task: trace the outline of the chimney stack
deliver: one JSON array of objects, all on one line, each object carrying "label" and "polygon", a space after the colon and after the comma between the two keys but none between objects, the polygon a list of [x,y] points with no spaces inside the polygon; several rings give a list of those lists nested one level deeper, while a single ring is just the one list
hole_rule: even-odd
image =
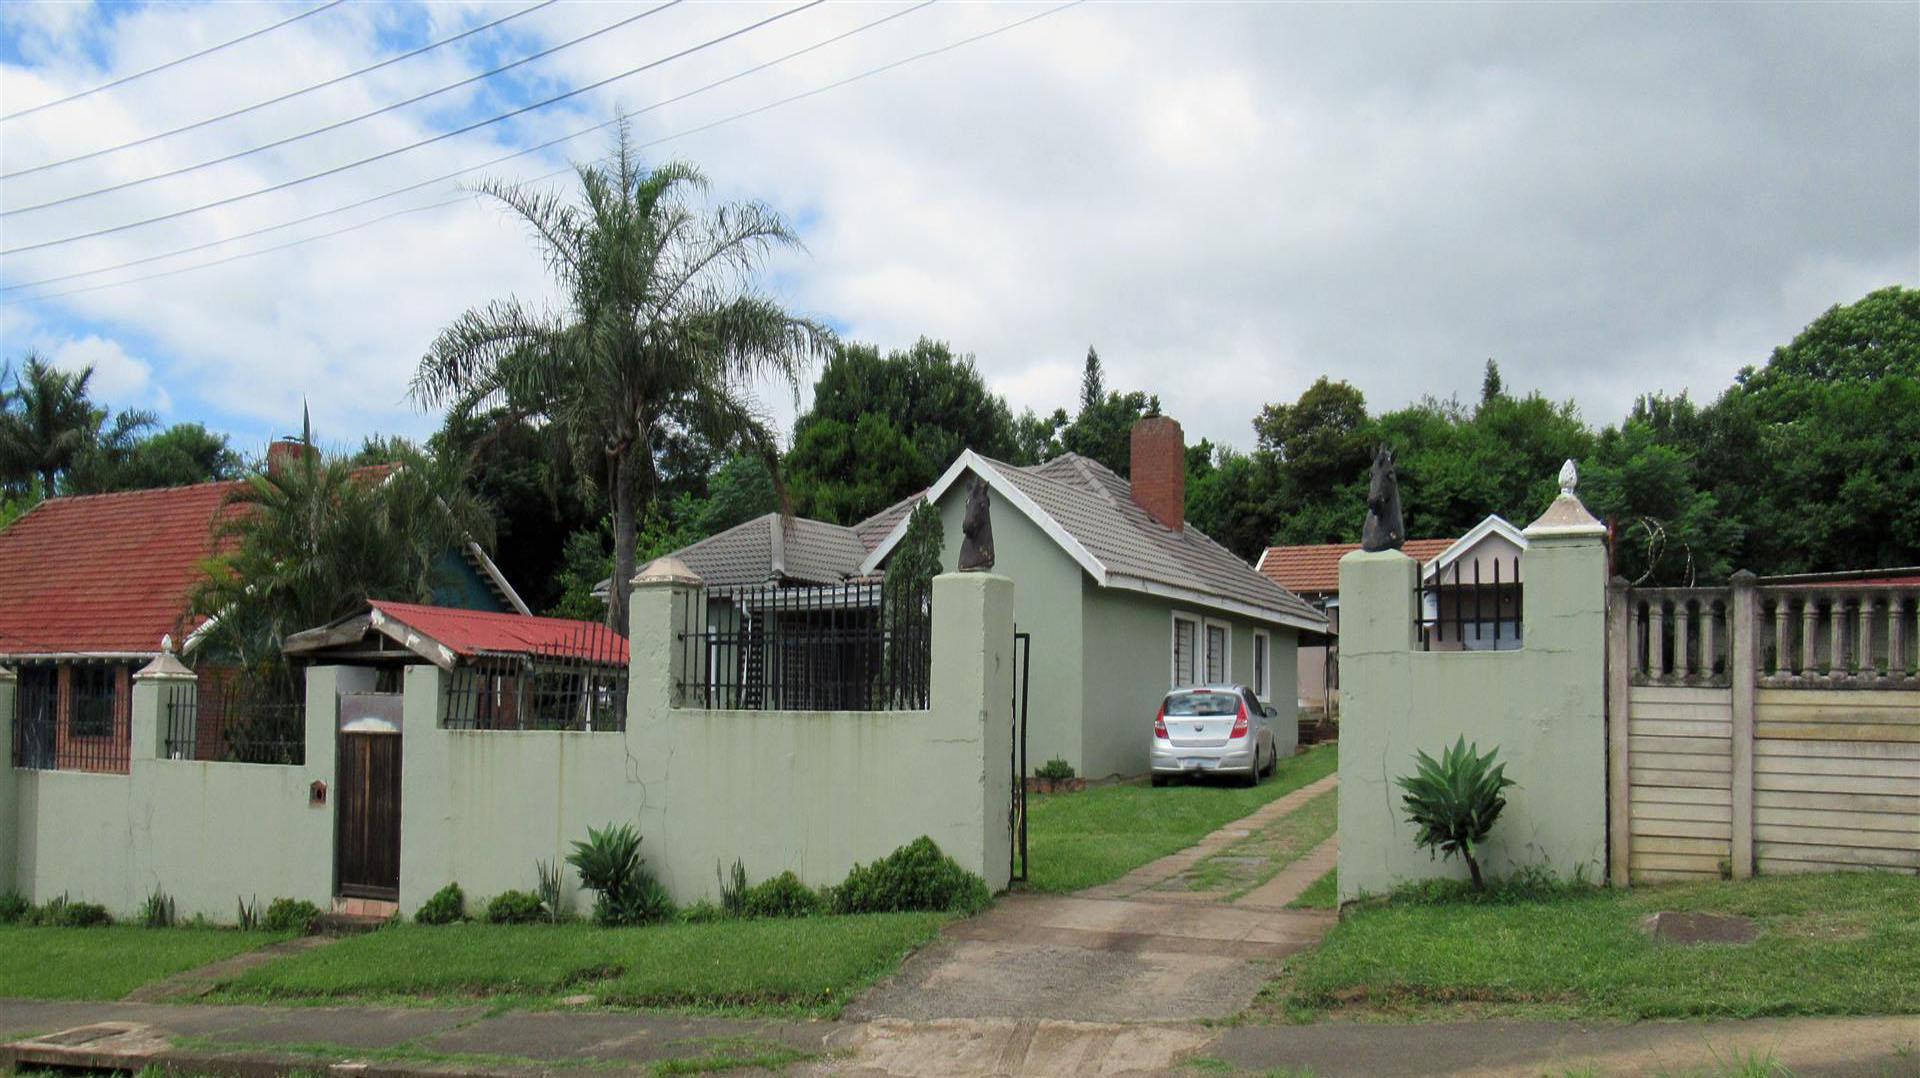
[{"label": "chimney stack", "polygon": [[269,444],[266,457],[266,468],[268,476],[277,477],[285,473],[288,467],[303,459],[318,456],[317,448],[302,440],[290,437],[275,440]]},{"label": "chimney stack", "polygon": [[1130,482],[1133,500],[1164,526],[1175,531],[1183,531],[1185,495],[1185,448],[1182,428],[1177,421],[1165,416],[1147,416],[1136,421],[1131,432]]}]

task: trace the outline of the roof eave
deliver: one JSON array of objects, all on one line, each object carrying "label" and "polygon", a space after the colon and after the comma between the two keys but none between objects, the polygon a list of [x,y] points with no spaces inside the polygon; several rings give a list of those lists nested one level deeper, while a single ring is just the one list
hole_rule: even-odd
[{"label": "roof eave", "polygon": [[1329,621],[1324,617],[1296,614],[1141,577],[1121,574],[1110,574],[1106,586],[1177,600],[1223,612],[1232,613],[1273,624],[1306,632],[1325,634],[1330,633]]}]

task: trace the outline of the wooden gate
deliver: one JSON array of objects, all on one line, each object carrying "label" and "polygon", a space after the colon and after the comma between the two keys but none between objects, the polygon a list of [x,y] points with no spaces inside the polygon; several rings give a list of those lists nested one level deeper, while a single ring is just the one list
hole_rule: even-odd
[{"label": "wooden gate", "polygon": [[355,694],[342,697],[338,753],[336,824],[336,892],[344,897],[397,901],[399,894],[402,741],[398,719],[401,697],[394,695]]}]

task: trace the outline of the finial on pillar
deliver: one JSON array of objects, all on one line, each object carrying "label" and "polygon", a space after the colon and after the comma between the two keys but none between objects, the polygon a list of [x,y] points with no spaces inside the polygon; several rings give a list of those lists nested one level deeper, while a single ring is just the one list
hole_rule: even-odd
[{"label": "finial on pillar", "polygon": [[1577,497],[1576,491],[1578,478],[1575,463],[1570,457],[1563,464],[1559,473],[1559,488],[1562,496]]},{"label": "finial on pillar", "polygon": [[1586,508],[1577,496],[1577,469],[1574,461],[1568,458],[1561,467],[1558,478],[1560,492],[1543,514],[1529,525],[1523,532],[1529,539],[1560,536],[1605,536],[1606,528]]}]

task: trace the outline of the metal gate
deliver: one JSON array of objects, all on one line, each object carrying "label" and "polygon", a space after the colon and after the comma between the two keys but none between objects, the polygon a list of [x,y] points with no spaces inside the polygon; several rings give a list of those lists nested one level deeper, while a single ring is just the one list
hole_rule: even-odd
[{"label": "metal gate", "polygon": [[342,694],[340,707],[336,823],[336,893],[345,897],[395,901],[399,896],[402,738],[400,732],[401,696],[388,694]]},{"label": "metal gate", "polygon": [[1011,800],[1009,817],[1010,839],[1010,881],[1026,881],[1028,876],[1027,815],[1027,782],[1028,767],[1026,738],[1031,656],[1031,633],[1015,631],[1015,659],[1012,707],[1011,774]]}]

